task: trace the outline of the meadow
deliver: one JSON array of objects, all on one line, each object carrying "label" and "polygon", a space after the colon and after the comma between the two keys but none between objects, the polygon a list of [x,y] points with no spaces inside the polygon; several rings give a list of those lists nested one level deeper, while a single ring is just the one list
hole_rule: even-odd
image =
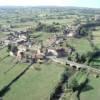
[{"label": "meadow", "polygon": [[[10,86],[10,90],[5,93],[4,100],[20,100],[24,99],[25,100],[29,99],[30,100],[49,100],[50,95],[53,91],[53,90],[59,81],[64,70],[64,66],[58,65],[60,64],[50,63],[46,63],[44,64],[35,64],[30,67],[22,76]],[[17,76],[28,66],[28,64],[24,64],[22,63],[16,64],[13,58],[11,57],[9,57],[5,58],[4,57],[8,54],[6,53],[4,54],[6,55],[1,55],[5,53],[3,52],[7,50],[1,50],[2,54],[0,55],[2,61],[0,61],[0,90],[8,84]],[[35,67],[37,67],[41,70],[36,70]]]},{"label": "meadow", "polygon": [[96,78],[92,76],[90,76],[89,80],[90,80],[87,86],[83,91],[80,96],[80,99],[83,100],[99,100],[100,98],[100,88],[98,88],[100,85],[100,78]]}]

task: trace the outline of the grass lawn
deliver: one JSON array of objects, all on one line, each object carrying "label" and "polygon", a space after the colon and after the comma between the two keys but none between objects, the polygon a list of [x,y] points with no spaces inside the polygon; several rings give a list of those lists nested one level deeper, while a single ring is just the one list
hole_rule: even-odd
[{"label": "grass lawn", "polygon": [[[3,48],[5,49],[0,50],[0,90],[6,85],[20,73],[22,72],[25,67],[27,67],[27,64],[15,64],[15,58],[13,58],[9,56],[8,57],[7,48]],[[5,73],[6,72],[8,73]]]},{"label": "grass lawn", "polygon": [[41,32],[35,32],[31,35],[33,35],[33,37],[37,37],[38,40],[43,40],[44,41],[48,38],[53,36],[51,35],[55,34],[53,33]]},{"label": "grass lawn", "polygon": [[5,48],[1,49],[0,50],[0,60],[4,58],[4,57],[8,55],[6,46]]},{"label": "grass lawn", "polygon": [[[50,64],[45,63],[47,64],[36,64],[32,66],[34,67],[32,68],[31,68],[25,73],[10,87],[10,91],[7,92],[3,98],[4,98],[4,100],[35,100],[49,100],[49,97],[52,92],[53,92],[55,87],[59,81],[62,73],[63,73],[64,69],[65,68],[61,65],[53,63],[48,63]],[[8,84],[17,76],[27,67],[27,64],[23,64],[19,63],[20,64],[15,64],[15,59],[9,56],[10,57],[4,57],[7,55],[6,48],[5,48],[0,51],[0,59],[1,57],[0,64],[0,90],[5,86]],[[36,70],[35,71],[34,66],[37,67],[41,68],[41,70]],[[6,73],[4,72],[9,71]]]},{"label": "grass lawn", "polygon": [[65,18],[67,19],[50,19],[44,20],[46,19],[43,20],[39,20],[44,23],[51,24],[54,22],[57,22],[63,25],[71,25],[73,23],[74,19],[74,18],[69,19]]},{"label": "grass lawn", "polygon": [[96,29],[98,30],[92,32],[93,36],[93,41],[96,46],[100,48],[100,28]]},{"label": "grass lawn", "polygon": [[77,71],[69,80],[73,81],[71,80],[75,79],[79,85],[85,82],[87,78],[87,73],[81,72],[82,71]]},{"label": "grass lawn", "polygon": [[6,34],[6,32],[0,32],[0,38],[4,37]]},{"label": "grass lawn", "polygon": [[85,53],[89,51],[92,51],[92,49],[87,39],[85,38],[75,39],[77,38],[69,38],[68,40],[67,38],[67,43],[74,47],[75,48],[77,52],[81,53]]},{"label": "grass lawn", "polygon": [[43,64],[41,65],[37,64],[32,66],[39,66],[41,69],[42,70],[38,71],[33,68],[33,69],[31,68],[14,84],[12,86],[10,91],[4,96],[4,100],[49,100],[49,97],[55,87],[60,79],[61,75],[61,74],[64,70],[64,68],[59,65],[55,64],[51,63],[53,64]]},{"label": "grass lawn", "polygon": [[81,72],[77,72],[75,78],[76,76],[76,79],[79,85],[80,84],[81,84],[85,82],[87,78],[87,73]]},{"label": "grass lawn", "polygon": [[[54,63],[49,63],[51,64],[41,64],[43,65],[37,64],[33,65],[33,67],[36,66],[40,67],[42,69],[38,71],[33,68],[31,68],[25,73],[12,85],[11,85],[10,89],[3,98],[4,98],[4,100],[35,100],[49,100],[49,97],[52,92],[53,92],[55,87],[60,79],[62,72],[63,74],[64,68],[62,66]],[[0,90],[8,84],[17,76],[28,66],[28,64],[24,64],[18,63],[20,64],[15,64],[15,59],[11,57],[10,56],[6,57],[8,55],[7,50],[7,48],[3,48],[5,49],[0,50]],[[8,73],[5,73],[6,72]]]},{"label": "grass lawn", "polygon": [[91,62],[90,64],[92,64],[90,65],[96,68],[99,68],[100,70],[100,57],[96,58],[94,58]]},{"label": "grass lawn", "polygon": [[[100,27],[96,27],[96,31],[94,31],[92,32],[93,38],[93,42],[99,49],[100,47]],[[97,68],[100,68],[100,57],[97,57],[96,59],[95,57],[91,63],[91,65]]]},{"label": "grass lawn", "polygon": [[100,100],[100,78],[96,78],[92,76],[90,76],[90,81],[88,85],[90,86],[90,89],[86,90],[88,91],[83,91],[80,96],[80,100]]}]

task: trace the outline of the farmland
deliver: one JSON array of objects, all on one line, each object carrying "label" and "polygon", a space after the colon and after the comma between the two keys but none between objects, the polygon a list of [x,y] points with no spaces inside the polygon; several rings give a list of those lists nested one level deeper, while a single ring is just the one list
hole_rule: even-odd
[{"label": "farmland", "polygon": [[[99,83],[100,85],[100,78],[98,73],[93,73],[91,70],[80,67],[78,69],[77,64],[81,64],[85,65],[88,64],[89,66],[99,70],[100,64],[100,27],[98,26],[85,28],[84,27],[79,34],[77,26],[79,26],[90,23],[99,23],[95,19],[95,15],[100,13],[100,9],[96,10],[96,9],[63,7],[35,7],[20,7],[2,8],[1,6],[0,11],[0,97],[4,100],[55,100],[59,100],[64,93],[66,98],[60,100],[73,100],[76,98],[82,100],[99,100],[100,96],[99,97],[100,88]],[[72,62],[76,62],[76,65],[72,66],[67,64],[61,64],[61,62],[55,62],[48,58],[51,57],[59,58],[63,60],[63,58]],[[24,34],[24,38],[20,39],[21,35],[23,37]],[[92,35],[92,40],[89,40],[91,37]],[[95,53],[97,55],[94,57]],[[88,33],[91,32],[91,34]]]},{"label": "farmland", "polygon": [[100,83],[100,78],[96,79],[95,77],[91,76],[90,77],[90,81],[88,85],[87,84],[87,89],[86,90],[84,89],[80,96],[81,100],[90,100],[88,99],[95,100],[99,100],[100,96],[99,94],[100,90],[100,88],[98,88]]},{"label": "farmland", "polygon": [[98,46],[99,49],[100,47],[100,27],[97,27],[95,31],[92,32],[94,33],[92,33],[94,38],[93,41],[96,46]]},{"label": "farmland", "polygon": [[[93,38],[93,40],[92,40],[96,47],[99,48],[100,48],[100,27],[96,27],[96,30],[92,32]],[[93,59],[91,63],[91,65],[97,67],[95,68],[99,68],[100,64],[100,56],[98,54],[98,57],[94,58]]]},{"label": "farmland", "polygon": [[91,51],[92,51],[92,49],[89,43],[86,38],[77,39],[73,38],[71,38],[67,40],[67,44],[68,43],[72,46],[76,48],[77,52],[82,53],[80,54],[85,53]]},{"label": "farmland", "polygon": [[[47,99],[49,100],[49,95],[53,90],[60,79],[60,75],[63,73],[64,69],[64,67],[56,64],[54,63],[50,63],[52,64],[46,63],[48,64],[39,65],[41,64],[36,64],[32,66],[31,67],[19,80],[12,85],[7,95],[5,95],[4,99],[7,100],[14,100],[12,99],[16,100],[18,99],[20,100],[25,99],[25,100],[29,99],[32,100],[32,98],[39,100],[41,100],[41,96],[43,100],[47,100]],[[8,84],[25,69],[28,65],[29,64],[15,64],[13,58],[9,57],[7,58],[6,58],[0,62],[0,89],[1,89]],[[40,69],[39,71],[34,68],[35,67],[39,67]],[[0,57],[2,56],[3,59],[3,55],[1,55]],[[4,53],[3,51],[2,53]],[[40,92],[41,90],[41,94]],[[28,93],[28,97],[27,95]]]},{"label": "farmland", "polygon": [[[6,100],[10,100],[14,99],[15,100],[19,99],[20,100],[25,99],[25,100],[29,99],[32,100],[33,98],[39,100],[49,100],[50,95],[48,94],[52,93],[53,90],[58,82],[60,78],[60,76],[62,73],[64,69],[62,68],[60,68],[62,67],[58,65],[58,66],[54,64],[50,64],[49,66],[45,65],[37,65],[39,64],[35,65],[32,67],[37,66],[38,66],[42,69],[40,71],[36,71],[34,68],[30,68],[26,74],[25,72],[25,75],[20,78],[16,83],[11,86],[11,89],[7,95],[5,95],[4,99]],[[16,69],[17,71],[17,68]]]}]

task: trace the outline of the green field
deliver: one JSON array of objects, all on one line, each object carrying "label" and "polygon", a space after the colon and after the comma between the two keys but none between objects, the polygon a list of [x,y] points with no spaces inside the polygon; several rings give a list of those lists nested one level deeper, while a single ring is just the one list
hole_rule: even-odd
[{"label": "green field", "polygon": [[[93,40],[92,40],[96,47],[100,49],[100,27],[96,27],[96,30],[92,32],[93,38]],[[97,58],[93,58],[93,59],[91,63],[91,65],[97,68],[100,68],[100,57],[98,56]]]},{"label": "green field", "polygon": [[94,76],[90,76],[90,82],[88,84],[87,89],[84,89],[80,96],[80,100],[100,100],[100,78],[95,78]]},{"label": "green field", "polygon": [[100,27],[98,27],[95,29],[97,30],[92,32],[93,36],[93,41],[95,45],[99,48],[100,48]]},{"label": "green field", "polygon": [[81,39],[73,38],[68,38],[67,41],[67,43],[74,47],[78,53],[79,51],[80,55],[82,53],[86,53],[90,51],[92,51],[92,49],[87,39],[85,38],[79,38]]},{"label": "green field", "polygon": [[57,24],[57,22],[61,24],[62,25],[69,25],[70,26],[72,24],[75,19],[74,17],[72,18],[66,19],[68,18],[64,19],[55,19],[43,20],[39,20],[44,23],[45,23],[49,24],[47,23],[52,24],[54,22],[56,22]]},{"label": "green field", "polygon": [[44,41],[49,38],[53,36],[51,35],[54,35],[54,33],[41,32],[34,32],[32,36],[34,37],[38,37],[35,39],[39,40],[43,40]]},{"label": "green field", "polygon": [[91,66],[92,66],[96,68],[100,69],[100,57],[92,59],[91,64],[90,62]]},{"label": "green field", "polygon": [[[4,96],[4,100],[29,100],[27,99],[32,100],[49,100],[49,97],[50,95],[53,91],[55,87],[60,79],[60,76],[64,69],[61,66],[53,64],[49,64],[49,66],[44,64],[42,65],[38,65],[38,64],[35,66],[39,66],[42,68],[40,69],[42,70],[38,71],[34,69],[30,68],[27,73],[24,73],[26,74],[22,76],[16,83],[11,86],[11,90]],[[22,67],[21,65],[20,67]]]},{"label": "green field", "polygon": [[[50,95],[53,91],[55,87],[60,80],[61,74],[63,73],[64,69],[64,67],[60,65],[53,63],[46,63],[41,65],[39,64],[32,65],[32,67],[23,75],[12,85],[11,85],[10,89],[5,95],[3,98],[4,98],[4,100],[35,100],[49,100],[49,97]],[[4,50],[0,51],[1,52],[0,55],[1,59],[4,58],[4,59],[0,61],[0,90],[10,82],[24,70],[28,65],[29,64],[20,64],[22,63],[17,64],[13,63],[15,62],[13,58],[11,57],[3,58],[7,55],[6,50],[5,48]],[[41,70],[37,70],[33,67],[39,67],[40,69]],[[6,73],[5,73],[8,69],[9,71]]]}]

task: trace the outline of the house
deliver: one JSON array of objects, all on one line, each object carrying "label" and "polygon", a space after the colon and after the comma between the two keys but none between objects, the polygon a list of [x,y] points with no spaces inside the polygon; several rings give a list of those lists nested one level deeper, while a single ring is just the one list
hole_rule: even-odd
[{"label": "house", "polygon": [[58,56],[58,52],[57,54],[56,50],[51,49],[47,49],[46,56]]},{"label": "house", "polygon": [[70,31],[67,35],[67,37],[71,37],[75,36],[76,32],[74,31]]},{"label": "house", "polygon": [[10,40],[4,40],[4,45],[8,46],[6,45],[10,44]]},{"label": "house", "polygon": [[18,50],[24,52],[27,50],[27,47],[23,45],[18,45]]},{"label": "house", "polygon": [[10,56],[15,57],[15,55],[11,50],[9,53]]},{"label": "house", "polygon": [[57,49],[56,49],[58,56],[59,57],[63,57],[67,56],[67,53],[65,49],[63,48],[59,48]]}]

